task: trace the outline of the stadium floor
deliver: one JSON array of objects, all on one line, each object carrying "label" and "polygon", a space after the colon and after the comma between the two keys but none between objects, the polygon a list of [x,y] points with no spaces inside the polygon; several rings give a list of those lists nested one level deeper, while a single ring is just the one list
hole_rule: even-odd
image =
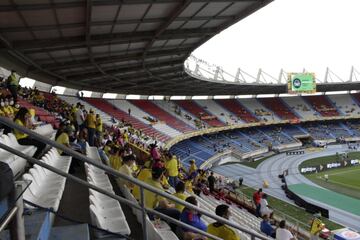
[{"label": "stadium floor", "polygon": [[341,194],[326,189],[313,186],[306,184],[295,184],[291,185],[288,185],[288,188],[295,193],[299,195],[304,196],[337,208],[356,215],[360,217],[360,200]]}]

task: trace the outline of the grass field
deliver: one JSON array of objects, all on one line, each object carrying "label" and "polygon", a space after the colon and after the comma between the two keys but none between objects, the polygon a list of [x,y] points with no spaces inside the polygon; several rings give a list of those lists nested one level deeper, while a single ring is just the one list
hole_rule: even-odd
[{"label": "grass field", "polygon": [[[360,166],[352,166],[354,167],[349,167],[324,171],[317,173],[303,175],[317,184],[323,187],[336,192],[355,198],[360,199]],[[325,181],[324,176],[326,173],[328,176],[328,181]]]},{"label": "grass field", "polygon": [[[299,165],[299,169],[301,168],[315,166],[322,164],[325,164],[335,162],[339,160],[337,156],[335,155],[332,155],[328,156],[322,157],[310,159],[303,162]],[[348,155],[349,159],[360,159],[360,152],[349,152]]]},{"label": "grass field", "polygon": [[[289,216],[296,219],[301,222],[307,224],[312,217],[312,214],[311,214],[307,212],[302,208],[298,207],[286,202],[270,196],[269,195],[268,200],[269,206],[278,211],[285,213]],[[327,219],[322,217],[322,220],[326,225],[328,229],[333,230],[338,229],[344,227]],[[252,195],[255,191],[255,189],[247,187],[248,186],[243,186],[237,191],[244,193],[248,198],[252,199]]]}]

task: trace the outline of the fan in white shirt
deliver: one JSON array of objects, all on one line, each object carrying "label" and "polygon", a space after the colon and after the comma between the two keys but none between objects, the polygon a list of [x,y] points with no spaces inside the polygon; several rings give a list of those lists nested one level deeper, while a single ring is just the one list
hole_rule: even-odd
[{"label": "fan in white shirt", "polygon": [[285,228],[286,224],[285,220],[282,220],[279,224],[279,228],[276,229],[276,240],[294,240],[296,239],[293,235],[289,230]]}]

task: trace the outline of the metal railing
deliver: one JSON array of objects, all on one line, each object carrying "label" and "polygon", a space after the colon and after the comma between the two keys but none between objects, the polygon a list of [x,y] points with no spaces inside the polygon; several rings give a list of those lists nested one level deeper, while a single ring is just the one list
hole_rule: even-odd
[{"label": "metal railing", "polygon": [[36,164],[53,172],[78,183],[83,185],[118,201],[141,211],[143,215],[143,238],[147,240],[146,213],[150,213],[156,215],[165,220],[210,238],[211,239],[221,240],[221,239],[208,233],[186,224],[161,213],[153,209],[146,208],[144,204],[144,189],[182,205],[189,209],[194,210],[203,215],[234,228],[246,234],[249,234],[252,240],[256,238],[264,240],[269,240],[271,239],[251,229],[246,228],[236,223],[223,218],[209,212],[199,207],[193,205],[143,182],[135,178],[130,177],[119,172],[99,162],[93,160],[65,146],[40,135],[26,128],[15,123],[10,119],[4,117],[0,117],[0,123],[27,134],[33,138],[63,151],[64,152],[77,159],[97,167],[114,176],[115,177],[123,179],[139,186],[141,195],[140,204],[127,200],[127,199],[106,191],[100,188],[74,176],[59,170],[41,161],[28,156],[25,154],[2,143],[0,143],[0,147],[9,152],[19,156],[34,164]]}]

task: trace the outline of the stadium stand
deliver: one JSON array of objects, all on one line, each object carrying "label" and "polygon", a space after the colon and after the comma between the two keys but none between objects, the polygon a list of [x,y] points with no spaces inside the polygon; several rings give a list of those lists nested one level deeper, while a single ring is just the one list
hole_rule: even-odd
[{"label": "stadium stand", "polygon": [[243,121],[249,123],[253,122],[257,122],[258,120],[256,117],[243,106],[240,103],[240,102],[235,99],[218,99],[217,102],[234,114]]},{"label": "stadium stand", "polygon": [[[183,133],[189,132],[194,130],[194,129],[182,121],[179,120],[171,115],[170,114],[159,107],[151,101],[147,100],[134,100],[129,102],[138,107],[142,110],[153,116],[159,120],[164,122],[171,127]],[[177,136],[178,134],[174,135],[171,136]]]},{"label": "stadium stand", "polygon": [[325,95],[319,95],[317,96],[308,96],[302,97],[307,101],[308,101],[311,106],[319,113],[323,116],[326,117],[338,116],[340,115],[336,108]]},{"label": "stadium stand", "polygon": [[284,120],[287,120],[298,121],[298,116],[287,106],[285,102],[282,101],[282,98],[276,97],[278,98],[260,98],[258,99],[266,108],[271,110],[280,118]]},{"label": "stadium stand", "polygon": [[237,119],[232,117],[231,113],[227,111],[227,110],[223,108],[213,100],[193,100],[204,109],[205,109],[211,114],[217,117],[217,119],[218,119],[227,125],[231,124],[235,124],[237,121]]},{"label": "stadium stand", "polygon": [[179,101],[175,101],[175,103],[185,110],[197,118],[205,122],[210,126],[215,127],[224,126],[224,123],[218,120],[216,116],[209,114],[208,111],[207,111],[201,107],[195,102],[190,100],[183,100]]},{"label": "stadium stand", "polygon": [[238,99],[243,106],[247,109],[261,121],[267,121],[265,122],[271,121],[275,121],[280,119],[273,113],[265,107],[256,99]]},{"label": "stadium stand", "polygon": [[86,101],[92,105],[105,112],[107,112],[118,120],[121,121],[122,119],[130,123],[137,129],[142,131],[147,135],[155,138],[162,142],[164,142],[170,139],[170,137],[157,131],[150,126],[143,123],[137,119],[129,115],[129,114],[118,109],[108,102],[106,100],[102,99],[87,98]]},{"label": "stadium stand", "polygon": [[313,119],[319,116],[319,115],[302,97],[296,96],[292,96],[294,97],[286,97],[282,98],[282,99],[297,115],[306,120]]},{"label": "stadium stand", "polygon": [[359,105],[357,105],[350,94],[346,94],[348,95],[328,95],[329,100],[331,101],[334,106],[336,106],[338,111],[343,115],[349,116],[358,115],[360,114],[360,109]]}]

